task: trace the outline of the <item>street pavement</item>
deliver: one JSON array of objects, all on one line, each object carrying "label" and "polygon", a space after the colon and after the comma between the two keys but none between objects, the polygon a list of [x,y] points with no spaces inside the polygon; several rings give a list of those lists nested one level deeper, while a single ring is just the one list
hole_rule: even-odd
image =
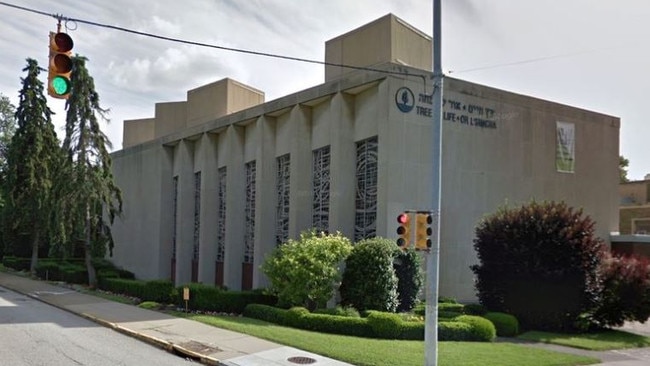
[{"label": "street pavement", "polygon": [[208,365],[243,366],[291,366],[308,364],[314,366],[345,366],[349,364],[318,355],[239,333],[137,307],[106,300],[52,284],[6,273],[0,271],[0,286],[31,297],[80,316],[117,331],[168,351],[186,356]]},{"label": "street pavement", "polygon": [[[345,366],[349,364],[322,356],[239,333],[133,306],[106,300],[42,281],[38,281],[4,272],[0,272],[0,286],[13,290],[75,314],[168,351],[186,356],[207,365],[238,366],[290,366],[301,365],[324,366]],[[585,355],[600,359],[603,362],[594,366],[650,366],[650,348],[643,348],[597,352],[539,343],[526,345],[562,352]],[[650,336],[650,324],[631,323],[626,325],[621,329],[635,333]],[[510,339],[499,340],[524,343]]]}]

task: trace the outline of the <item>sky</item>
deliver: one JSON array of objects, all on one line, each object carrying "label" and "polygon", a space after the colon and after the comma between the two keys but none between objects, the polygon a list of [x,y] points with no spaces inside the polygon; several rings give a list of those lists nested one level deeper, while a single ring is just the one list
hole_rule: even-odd
[{"label": "sky", "polygon": [[[650,94],[650,2],[643,0],[604,1],[596,0],[442,0],[442,64],[445,75],[489,86],[599,112],[621,118],[620,153],[630,161],[628,177],[633,180],[643,179],[650,171],[650,160],[646,158],[650,140],[650,127],[645,110]],[[48,32],[56,30],[56,18],[1,5],[7,3],[51,14],[197,42],[314,60],[323,60],[326,41],[390,13],[428,34],[432,34],[432,0],[138,0],[0,0],[0,91],[16,105],[27,57],[36,59],[42,67],[48,67]],[[94,80],[102,107],[110,109],[110,123],[103,124],[103,130],[113,143],[113,150],[122,149],[122,120],[154,117],[154,103],[186,100],[187,90],[228,77],[264,91],[268,101],[321,84],[324,78],[324,66],[175,43],[81,23],[64,22],[63,27],[75,42],[73,51],[88,58],[87,67]],[[64,101],[47,97],[49,106],[56,114],[53,118],[60,140],[64,135]],[[47,74],[43,72],[41,80],[46,82]]]}]

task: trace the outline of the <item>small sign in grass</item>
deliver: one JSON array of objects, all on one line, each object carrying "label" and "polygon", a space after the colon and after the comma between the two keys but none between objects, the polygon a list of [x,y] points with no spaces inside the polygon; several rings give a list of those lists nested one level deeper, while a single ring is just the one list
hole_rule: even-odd
[{"label": "small sign in grass", "polygon": [[530,331],[523,334],[518,337],[520,339],[530,341],[547,343],[589,350],[600,351],[618,349],[645,347],[650,347],[650,338],[636,334],[615,330],[604,330],[599,332],[579,334],[568,334],[547,332],[535,331]]}]

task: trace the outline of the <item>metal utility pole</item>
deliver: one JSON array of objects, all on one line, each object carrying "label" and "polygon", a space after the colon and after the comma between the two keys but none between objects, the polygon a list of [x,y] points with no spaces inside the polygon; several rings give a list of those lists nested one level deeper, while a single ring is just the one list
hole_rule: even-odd
[{"label": "metal utility pole", "polygon": [[433,30],[432,34],[433,66],[433,110],[431,152],[432,162],[432,209],[434,220],[432,227],[433,231],[431,251],[426,255],[426,311],[425,340],[425,366],[437,366],[438,356],[438,300],[440,233],[441,203],[442,127],[443,75],[441,63],[441,0],[433,0]]}]

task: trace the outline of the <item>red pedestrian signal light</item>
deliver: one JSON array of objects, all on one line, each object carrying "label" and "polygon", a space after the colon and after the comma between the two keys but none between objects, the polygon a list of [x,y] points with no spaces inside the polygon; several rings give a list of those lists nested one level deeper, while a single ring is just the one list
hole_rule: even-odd
[{"label": "red pedestrian signal light", "polygon": [[411,244],[411,221],[410,217],[408,213],[403,213],[397,216],[397,221],[399,225],[397,229],[397,235],[398,233],[397,245],[401,248],[408,248]]},{"label": "red pedestrian signal light", "polygon": [[73,47],[73,42],[70,36],[66,33],[58,32],[59,33],[50,32],[48,80],[48,94],[54,98],[63,99],[67,99],[71,90],[71,76],[72,66],[71,51]]},{"label": "red pedestrian signal light", "polygon": [[431,225],[433,221],[433,218],[431,214],[427,212],[416,212],[415,237],[415,250],[428,250],[431,248],[432,244],[431,236],[433,232]]}]

